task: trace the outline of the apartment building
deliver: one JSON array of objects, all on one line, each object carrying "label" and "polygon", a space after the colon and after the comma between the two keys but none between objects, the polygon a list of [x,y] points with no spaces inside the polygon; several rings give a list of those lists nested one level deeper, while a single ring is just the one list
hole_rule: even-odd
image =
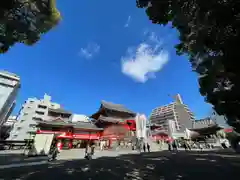
[{"label": "apartment building", "polygon": [[20,87],[20,78],[15,74],[5,71],[0,71],[0,127],[5,123],[12,112],[15,106],[16,97]]},{"label": "apartment building", "polygon": [[10,134],[9,140],[19,140],[30,139],[34,138],[30,135],[35,133],[37,129],[36,127],[37,121],[51,121],[57,118],[68,119],[71,115],[72,114],[61,109],[60,105],[51,101],[51,97],[46,94],[45,94],[43,99],[32,98],[28,98],[22,106],[19,113],[17,117],[17,123],[15,123],[14,127]]},{"label": "apartment building", "polygon": [[70,120],[72,123],[83,122],[90,122],[89,116],[88,118],[86,115],[80,114],[73,114],[70,119]]},{"label": "apartment building", "polygon": [[169,104],[162,106],[156,108],[152,110],[150,117],[150,123],[153,124],[161,125],[163,130],[173,133],[184,132],[186,128],[192,128],[192,125],[194,120],[194,116],[193,114],[187,106],[188,105],[183,104],[182,100],[179,94],[173,97],[175,101]]}]

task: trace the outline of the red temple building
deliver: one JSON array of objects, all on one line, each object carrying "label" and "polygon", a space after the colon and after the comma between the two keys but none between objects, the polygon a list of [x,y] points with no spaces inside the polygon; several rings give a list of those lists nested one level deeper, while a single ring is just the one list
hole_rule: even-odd
[{"label": "red temple building", "polygon": [[[58,142],[59,149],[64,148],[80,147],[85,147],[88,141],[91,140],[96,141],[100,140],[107,141],[107,146],[109,147],[118,140],[125,141],[131,140],[131,138],[135,137],[136,125],[135,121],[136,113],[132,112],[122,105],[110,103],[111,102],[102,101],[100,106],[97,112],[90,116],[92,120],[88,122],[80,122],[74,123],[69,121],[72,113],[66,111],[62,109],[48,109],[48,119],[39,121],[37,121],[37,125],[38,129],[35,133],[42,134],[55,134],[55,138],[59,141]],[[168,139],[167,132],[162,132],[160,125],[153,124],[150,129],[151,129],[153,140],[164,140]]]},{"label": "red temple building", "polygon": [[127,136],[133,136],[136,129],[135,119],[136,113],[132,112],[122,105],[118,104],[114,104],[109,102],[103,101],[101,101],[101,104],[97,112],[92,115],[91,116],[95,125],[100,128],[104,129],[101,134],[101,139],[104,139],[109,141],[108,145],[111,146],[113,140],[120,139]]},{"label": "red temple building", "polygon": [[85,146],[87,141],[92,140],[97,140],[100,138],[101,132],[104,129],[98,127],[91,122],[79,122],[75,123],[69,122],[70,117],[72,114],[62,109],[49,109],[48,112],[48,118],[47,120],[37,121],[37,126],[38,130],[35,132],[38,134],[55,134],[55,138],[59,141],[59,146],[66,148],[71,148],[74,143],[78,145],[79,147],[83,147]]},{"label": "red temple building", "polygon": [[151,135],[153,140],[155,141],[159,141],[163,140],[164,141],[168,141],[169,139],[168,132],[165,130],[163,130],[161,125],[156,124],[152,124],[150,128],[151,130]]}]

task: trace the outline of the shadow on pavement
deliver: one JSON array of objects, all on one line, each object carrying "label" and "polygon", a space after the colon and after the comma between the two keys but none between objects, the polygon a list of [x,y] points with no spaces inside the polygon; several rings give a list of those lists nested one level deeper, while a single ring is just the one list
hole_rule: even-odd
[{"label": "shadow on pavement", "polygon": [[20,161],[24,159],[24,158],[23,154],[11,153],[7,153],[5,154],[0,154],[0,165],[3,165],[11,163],[15,161]]},{"label": "shadow on pavement", "polygon": [[27,156],[22,153],[3,153],[1,154],[0,155],[0,166],[14,164],[24,163],[33,162],[39,162],[39,160],[47,159],[47,157],[46,156],[36,157],[29,157]]},{"label": "shadow on pavement", "polygon": [[[75,179],[98,180],[102,179],[107,180],[175,180],[198,180],[219,179],[217,180],[226,179],[238,179],[240,175],[239,167],[240,163],[233,163],[231,159],[227,159],[220,156],[216,156],[214,152],[210,152],[205,156],[206,152],[178,152],[174,153],[165,151],[163,152],[159,152],[140,154],[135,154],[121,155],[117,157],[103,157],[89,161],[84,159],[80,160],[56,161],[56,162],[43,165],[0,170],[0,179],[35,179],[33,180],[42,179],[46,180],[55,179]],[[240,159],[239,157],[235,157],[235,159]]]}]

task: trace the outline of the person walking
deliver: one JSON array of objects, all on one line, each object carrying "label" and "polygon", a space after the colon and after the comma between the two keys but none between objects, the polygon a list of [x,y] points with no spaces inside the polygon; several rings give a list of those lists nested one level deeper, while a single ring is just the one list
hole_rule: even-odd
[{"label": "person walking", "polygon": [[51,161],[56,160],[57,155],[59,152],[57,145],[57,143],[55,139],[50,149],[50,151],[48,161]]},{"label": "person walking", "polygon": [[95,152],[95,144],[92,140],[91,145],[91,155],[93,156]]},{"label": "person walking", "polygon": [[144,142],[143,147],[143,151],[146,152],[146,147]]},{"label": "person walking", "polygon": [[150,151],[150,146],[148,142],[147,144],[147,149],[149,153]]},{"label": "person walking", "polygon": [[92,158],[91,147],[90,143],[89,141],[86,145],[85,152],[85,159],[91,160],[90,159]]},{"label": "person walking", "polygon": [[171,151],[172,151],[172,147],[171,142],[168,141],[167,143],[168,145],[168,150]]},{"label": "person walking", "polygon": [[174,151],[177,151],[178,150],[177,145],[176,139],[175,141],[174,139],[172,146]]},{"label": "person walking", "polygon": [[187,142],[185,141],[184,140],[183,146],[186,152],[188,150],[187,146]]}]

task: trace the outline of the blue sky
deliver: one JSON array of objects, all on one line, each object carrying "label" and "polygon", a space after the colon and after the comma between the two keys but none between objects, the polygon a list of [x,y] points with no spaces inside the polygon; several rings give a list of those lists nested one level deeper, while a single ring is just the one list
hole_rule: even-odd
[{"label": "blue sky", "polygon": [[209,114],[210,108],[199,94],[196,75],[192,72],[186,57],[180,57],[175,55],[175,51],[173,47],[177,42],[177,34],[175,30],[170,28],[152,24],[148,19],[143,9],[137,9],[135,5],[135,1],[124,0],[116,2],[108,0],[104,1],[87,0],[71,2],[57,0],[57,6],[61,13],[62,17],[62,21],[58,26],[42,37],[36,45],[29,47],[19,44],[15,45],[7,54],[1,55],[1,66],[0,68],[18,74],[21,78],[22,87],[17,100],[18,104],[15,110],[15,114],[19,109],[20,105],[29,97],[35,97],[42,98],[45,92],[52,96],[53,101],[60,103],[65,109],[70,110],[75,113],[90,115],[96,111],[100,105],[100,100],[104,100],[116,103],[123,104],[130,109],[134,111],[144,113],[148,116],[153,108],[157,106],[169,103],[172,99],[167,95],[181,94],[184,103],[188,105],[195,114],[197,118],[203,117]]}]

